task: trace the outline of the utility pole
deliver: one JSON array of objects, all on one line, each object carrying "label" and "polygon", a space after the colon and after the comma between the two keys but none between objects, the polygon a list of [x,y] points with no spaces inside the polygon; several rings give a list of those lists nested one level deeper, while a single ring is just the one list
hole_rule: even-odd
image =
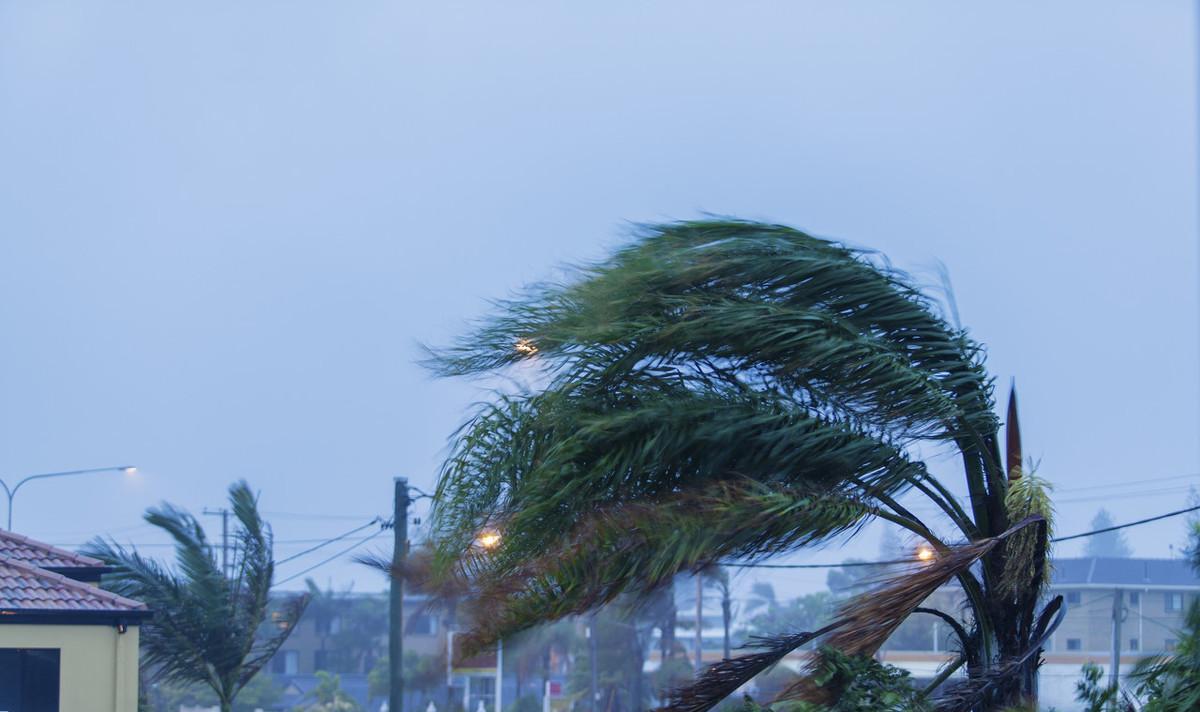
[{"label": "utility pole", "polygon": [[1113,689],[1117,689],[1119,682],[1119,673],[1121,642],[1121,626],[1125,613],[1123,602],[1123,591],[1115,588],[1112,612],[1112,642],[1110,676],[1110,684]]},{"label": "utility pole", "polygon": [[596,627],[595,624],[596,615],[593,611],[589,619],[588,628],[590,668],[590,704],[589,708],[590,712],[597,712],[598,702],[598,648]]},{"label": "utility pole", "polygon": [[228,554],[229,544],[229,537],[228,522],[229,510],[226,508],[215,509],[203,508],[202,513],[209,516],[220,516],[222,521],[221,568],[223,576],[230,577]]},{"label": "utility pole", "polygon": [[403,712],[404,683],[403,676],[403,610],[404,574],[408,544],[407,539],[407,529],[408,507],[411,501],[409,496],[407,478],[398,477],[394,479],[394,504],[393,521],[394,543],[392,563],[393,574],[390,590],[389,633],[389,676],[390,680],[388,708],[390,712]]},{"label": "utility pole", "polygon": [[695,670],[698,676],[701,672],[703,667],[702,652],[703,639],[702,635],[703,619],[703,576],[698,572],[695,576],[696,584],[696,612],[695,619],[696,623],[695,642]]}]

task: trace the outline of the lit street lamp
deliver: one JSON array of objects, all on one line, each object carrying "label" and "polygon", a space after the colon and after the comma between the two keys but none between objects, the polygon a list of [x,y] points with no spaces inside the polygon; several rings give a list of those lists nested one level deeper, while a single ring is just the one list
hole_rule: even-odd
[{"label": "lit street lamp", "polygon": [[131,466],[96,468],[48,473],[31,475],[19,481],[11,488],[1,479],[0,485],[7,497],[7,530],[12,531],[12,518],[13,500],[17,492],[24,484],[33,480],[107,472],[123,472],[127,474],[136,474],[136,468]]}]

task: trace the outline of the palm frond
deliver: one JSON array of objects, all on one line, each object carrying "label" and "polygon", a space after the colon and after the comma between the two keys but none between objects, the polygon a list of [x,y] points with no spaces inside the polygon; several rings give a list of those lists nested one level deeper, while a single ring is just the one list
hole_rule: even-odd
[{"label": "palm frond", "polygon": [[519,559],[539,554],[584,516],[598,508],[641,501],[652,502],[682,490],[730,479],[832,488],[854,478],[884,493],[895,493],[927,475],[923,465],[908,459],[898,447],[842,423],[811,415],[791,401],[727,385],[697,391],[648,377],[628,379],[619,391],[596,395],[581,386],[524,398],[507,398],[485,408],[461,435],[440,479],[433,522],[440,550],[450,561],[469,551],[479,530],[503,522],[507,532],[497,557]]},{"label": "palm frond", "polygon": [[538,285],[518,299],[500,303],[501,312],[455,346],[434,354],[429,365],[443,375],[480,374],[526,360],[575,381],[582,370],[605,373],[613,382],[650,363],[686,380],[697,375],[691,365],[709,359],[728,373],[756,377],[746,383],[804,393],[825,407],[887,428],[947,436],[966,420],[976,432],[994,432],[996,422],[990,406],[990,385],[980,363],[978,347],[943,320],[903,274],[867,254],[782,226],[729,220],[688,222],[646,227],[631,245],[604,262],[578,270],[569,285]]},{"label": "palm frond", "polygon": [[476,650],[535,624],[594,609],[627,592],[642,595],[668,584],[682,571],[699,572],[725,558],[756,559],[821,541],[862,525],[873,511],[871,506],[845,493],[815,493],[746,481],[719,483],[699,492],[680,494],[654,504],[629,504],[606,508],[587,517],[554,547],[516,565],[490,553],[462,559],[465,578],[475,583],[473,606],[477,613],[474,628],[461,639],[464,650]]},{"label": "palm frond", "polygon": [[[849,600],[835,615],[835,621],[845,623],[826,640],[826,646],[851,656],[872,656],[906,619],[932,594],[951,579],[964,573],[974,564],[1014,534],[1040,521],[1039,517],[1029,517],[998,536],[949,548],[938,553],[931,562],[920,564],[886,579],[882,585]],[[820,702],[836,695],[838,691],[815,686],[809,675],[783,691],[777,699],[803,699]],[[817,658],[810,667],[810,671],[818,669],[822,662]]]},{"label": "palm frond", "polygon": [[666,704],[658,708],[658,712],[707,712],[756,676],[781,660],[795,649],[830,632],[844,623],[835,623],[815,631],[768,637],[756,637],[744,647],[763,650],[756,653],[723,660],[708,667],[693,684],[670,691],[666,697]]}]

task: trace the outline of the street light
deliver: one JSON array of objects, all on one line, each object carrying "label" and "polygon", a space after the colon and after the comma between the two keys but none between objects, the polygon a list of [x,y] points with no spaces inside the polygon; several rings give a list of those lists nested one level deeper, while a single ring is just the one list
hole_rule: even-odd
[{"label": "street light", "polygon": [[137,470],[135,466],[120,466],[116,467],[95,468],[30,475],[19,481],[11,488],[1,479],[0,485],[7,497],[7,530],[12,531],[12,518],[13,500],[16,494],[23,485],[33,480],[80,475],[107,472],[122,472],[129,475],[135,474]]}]

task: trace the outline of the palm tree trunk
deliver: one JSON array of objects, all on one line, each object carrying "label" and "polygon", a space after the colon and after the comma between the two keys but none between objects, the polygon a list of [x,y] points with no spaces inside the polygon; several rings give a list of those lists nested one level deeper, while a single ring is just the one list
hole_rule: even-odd
[{"label": "palm tree trunk", "polygon": [[722,608],[723,630],[723,658],[728,660],[731,656],[731,641],[730,637],[731,619],[731,609],[732,603],[727,586],[723,591],[721,604]]}]

